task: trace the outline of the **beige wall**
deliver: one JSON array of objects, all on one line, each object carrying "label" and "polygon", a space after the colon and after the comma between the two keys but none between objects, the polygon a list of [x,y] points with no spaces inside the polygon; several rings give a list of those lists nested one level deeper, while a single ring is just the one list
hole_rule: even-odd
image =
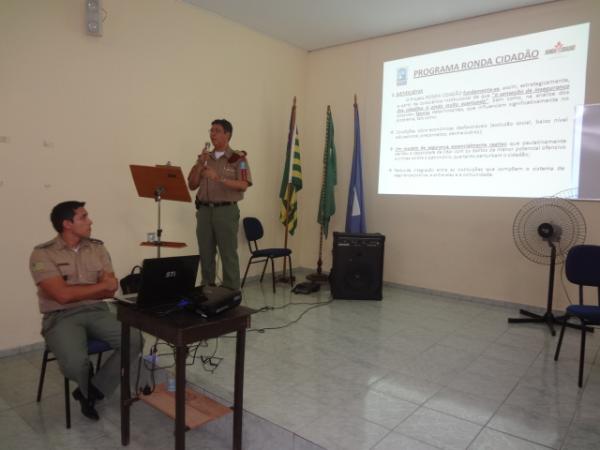
[{"label": "beige wall", "polygon": [[[9,136],[9,143],[0,143],[1,261],[0,282],[2,309],[0,316],[0,351],[40,341],[38,312],[33,284],[27,269],[31,247],[54,236],[47,216],[52,205],[66,199],[84,199],[94,222],[94,236],[104,240],[111,252],[117,275],[122,276],[136,263],[156,252],[138,245],[156,226],[156,207],[153,200],[138,198],[129,173],[128,164],[155,165],[169,161],[184,168],[186,174],[207,139],[211,119],[227,116],[234,124],[233,147],[247,150],[255,182],[241,205],[242,214],[277,218],[277,197],[292,96],[304,97],[307,53],[176,0],[103,0],[107,15],[102,38],[87,36],[84,31],[84,2],[80,0],[1,0],[0,5],[0,136]],[[192,204],[162,202],[164,240],[187,241],[188,249],[164,252],[168,255],[196,253]],[[270,245],[277,245],[282,238],[274,219],[266,223]],[[245,264],[247,256],[246,243],[240,239],[241,259]]]},{"label": "beige wall", "polygon": [[[386,237],[384,281],[404,284],[466,295],[540,306],[545,306],[548,268],[528,261],[517,251],[512,238],[512,223],[516,213],[527,200],[523,199],[377,195],[382,67],[384,61],[463,46],[591,21],[586,102],[600,103],[600,3],[596,0],[567,0],[544,5],[476,18],[332,48],[310,53],[308,63],[308,104],[306,110],[304,146],[312,150],[305,155],[305,165],[319,165],[322,157],[326,105],[331,104],[335,125],[338,162],[337,213],[333,222],[333,230],[343,230],[344,224],[353,145],[353,94],[358,94],[363,142],[363,163],[368,232],[382,232]],[[306,176],[303,209],[302,236],[313,255],[303,254],[303,263],[315,267],[318,229],[314,221],[321,175],[314,172]],[[587,220],[588,230],[587,242],[600,244],[600,203],[576,202]],[[557,283],[555,307],[563,309],[568,302]],[[325,244],[325,267],[331,267],[331,237]],[[575,290],[569,290],[571,297],[575,300]]]},{"label": "beige wall", "polygon": [[[176,0],[103,0],[108,14],[101,39],[84,35],[83,2],[76,0],[4,0],[0,2],[0,136],[8,136],[8,143],[0,143],[1,265],[0,351],[39,342],[39,320],[32,282],[26,268],[31,246],[53,237],[47,215],[52,205],[64,199],[85,199],[94,221],[94,235],[104,240],[111,251],[117,275],[123,276],[133,264],[155,253],[137,245],[156,225],[156,208],[152,200],[137,198],[127,166],[133,163],[151,165],[169,161],[188,170],[206,139],[210,120],[225,115],[235,124],[232,146],[248,150],[255,183],[241,205],[242,215],[256,215],[264,220],[268,245],[279,245],[283,236],[277,222],[277,200],[291,98],[297,95],[305,188],[300,194],[300,229],[291,242],[295,266],[316,267],[319,231],[315,222],[319,194],[326,104],[332,105],[338,153],[337,214],[330,229],[343,230],[352,150],[352,96],[359,95],[363,140],[363,162],[369,231],[386,234],[385,280],[462,294],[535,305],[544,305],[547,269],[524,260],[512,243],[512,219],[525,200],[507,199],[377,196],[377,187],[381,72],[383,61],[587,21],[591,22],[587,102],[600,102],[599,49],[600,3],[595,0],[563,1],[308,53],[254,32]],[[166,251],[167,255],[196,252],[192,205],[163,202],[164,239],[188,242],[189,247],[182,251]],[[588,222],[588,242],[600,243],[599,203],[578,202]],[[331,266],[331,236],[324,244],[324,270]],[[240,260],[245,264],[247,253],[245,241],[240,237]],[[565,307],[564,295],[557,288],[557,307]]]}]

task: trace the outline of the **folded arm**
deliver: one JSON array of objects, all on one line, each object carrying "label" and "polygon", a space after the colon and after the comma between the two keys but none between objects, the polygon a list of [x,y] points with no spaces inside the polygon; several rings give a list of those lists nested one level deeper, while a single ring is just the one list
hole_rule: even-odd
[{"label": "folded arm", "polygon": [[93,299],[102,299],[112,297],[118,288],[118,281],[113,272],[104,272],[99,279],[97,283],[91,284],[79,284],[71,285],[67,284],[63,278],[58,276],[45,279],[38,283],[41,290],[49,297],[60,304],[64,304]]}]

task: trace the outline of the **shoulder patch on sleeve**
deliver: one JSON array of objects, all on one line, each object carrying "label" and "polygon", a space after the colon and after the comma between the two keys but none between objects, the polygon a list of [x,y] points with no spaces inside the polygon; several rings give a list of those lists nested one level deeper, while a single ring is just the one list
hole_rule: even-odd
[{"label": "shoulder patch on sleeve", "polygon": [[244,150],[240,151],[234,150],[232,155],[228,160],[229,163],[235,163],[241,160],[241,161],[245,160],[245,158],[247,154]]},{"label": "shoulder patch on sleeve", "polygon": [[90,242],[98,245],[102,245],[104,244],[102,240],[97,239],[93,238],[89,238]]},{"label": "shoulder patch on sleeve", "polygon": [[42,263],[41,261],[39,262],[32,262],[31,267],[31,271],[34,272],[40,272],[44,270],[45,269],[45,265],[43,261]]}]

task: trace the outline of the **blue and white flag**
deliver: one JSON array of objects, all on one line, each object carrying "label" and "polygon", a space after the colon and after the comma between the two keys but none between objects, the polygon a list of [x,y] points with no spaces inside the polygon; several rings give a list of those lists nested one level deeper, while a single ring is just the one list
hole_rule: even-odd
[{"label": "blue and white flag", "polygon": [[355,97],[354,110],[354,143],[352,167],[349,189],[345,231],[348,233],[366,233],[366,227],[362,175],[361,149],[360,128],[358,108]]}]

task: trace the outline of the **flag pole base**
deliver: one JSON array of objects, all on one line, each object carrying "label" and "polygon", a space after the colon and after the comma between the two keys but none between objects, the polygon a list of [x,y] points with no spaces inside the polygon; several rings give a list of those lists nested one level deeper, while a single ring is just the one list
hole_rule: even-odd
[{"label": "flag pole base", "polygon": [[310,281],[321,284],[326,284],[329,282],[329,278],[328,274],[324,273],[315,272],[310,274],[305,277]]},{"label": "flag pole base", "polygon": [[290,281],[290,277],[282,274],[283,275],[276,276],[275,281],[278,283],[284,283],[288,284],[293,283],[295,282],[296,278],[295,276],[292,276]]}]

